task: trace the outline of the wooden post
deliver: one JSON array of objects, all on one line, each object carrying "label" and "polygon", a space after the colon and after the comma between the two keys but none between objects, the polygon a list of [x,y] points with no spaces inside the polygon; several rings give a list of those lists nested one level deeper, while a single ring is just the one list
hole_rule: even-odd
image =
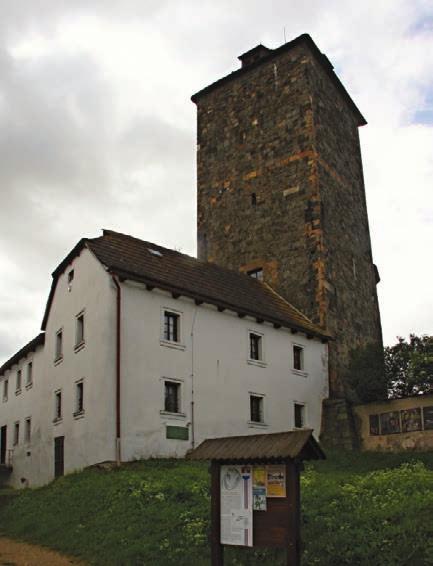
[{"label": "wooden post", "polygon": [[291,459],[286,462],[286,492],[288,499],[288,519],[287,517],[288,527],[287,566],[300,566],[300,477],[298,464]]},{"label": "wooden post", "polygon": [[223,546],[221,543],[221,526],[220,509],[221,505],[220,482],[220,463],[213,461],[211,463],[211,566],[223,566],[224,562],[224,551]]}]

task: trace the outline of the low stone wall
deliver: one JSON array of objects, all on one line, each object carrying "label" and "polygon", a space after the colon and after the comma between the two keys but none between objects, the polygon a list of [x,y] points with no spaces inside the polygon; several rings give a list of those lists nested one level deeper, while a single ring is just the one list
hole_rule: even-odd
[{"label": "low stone wall", "polygon": [[353,410],[360,443],[361,449],[376,451],[433,450],[433,395],[424,395],[354,406]]}]

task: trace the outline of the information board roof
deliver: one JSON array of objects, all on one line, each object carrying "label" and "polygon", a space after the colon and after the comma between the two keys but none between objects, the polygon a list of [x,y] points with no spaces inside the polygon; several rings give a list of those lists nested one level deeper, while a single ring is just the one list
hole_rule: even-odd
[{"label": "information board roof", "polygon": [[186,457],[193,460],[208,460],[229,461],[246,460],[250,461],[265,460],[297,459],[301,460],[318,459],[325,459],[325,455],[319,444],[315,439],[310,429],[303,429],[277,433],[225,437],[221,438],[207,439],[196,448],[188,453]]}]

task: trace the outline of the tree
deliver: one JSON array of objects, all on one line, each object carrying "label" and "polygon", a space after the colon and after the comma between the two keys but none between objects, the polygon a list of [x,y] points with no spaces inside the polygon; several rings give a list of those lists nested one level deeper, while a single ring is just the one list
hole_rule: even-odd
[{"label": "tree", "polygon": [[433,393],[433,336],[418,336],[411,334],[408,342],[406,339],[399,337],[397,342],[394,346],[386,347],[384,351],[385,361],[385,372],[388,388],[390,398],[396,398],[427,393]]},{"label": "tree", "polygon": [[382,347],[374,343],[370,343],[365,346],[351,350],[347,376],[348,390],[345,392],[349,400],[356,403],[366,403],[374,401],[387,399],[387,394],[388,386],[384,366],[384,353]]}]

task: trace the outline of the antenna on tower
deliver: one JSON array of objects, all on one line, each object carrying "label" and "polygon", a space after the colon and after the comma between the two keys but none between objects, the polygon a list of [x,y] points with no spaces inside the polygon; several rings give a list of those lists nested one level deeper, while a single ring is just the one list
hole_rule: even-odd
[{"label": "antenna on tower", "polygon": [[283,29],[284,39],[284,43],[286,43],[286,29],[285,25]]}]

